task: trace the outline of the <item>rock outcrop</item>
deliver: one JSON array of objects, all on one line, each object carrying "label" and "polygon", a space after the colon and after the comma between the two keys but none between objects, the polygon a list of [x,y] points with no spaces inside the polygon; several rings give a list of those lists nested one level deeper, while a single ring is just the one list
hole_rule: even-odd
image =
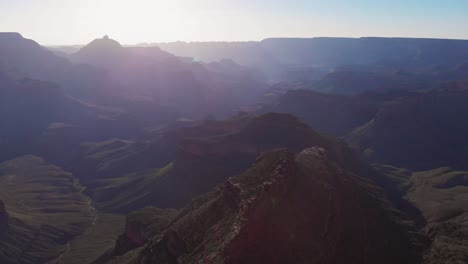
[{"label": "rock outcrop", "polygon": [[277,150],[261,155],[250,169],[239,176],[230,179],[214,191],[196,199],[180,213],[169,227],[161,235],[155,236],[131,263],[315,263],[418,263],[420,251],[412,246],[411,241],[418,238],[411,232],[414,228],[403,221],[403,217],[394,210],[382,194],[382,190],[375,186],[372,181],[351,172],[321,147],[313,147],[296,155],[285,150]]},{"label": "rock outcrop", "polygon": [[118,240],[117,240],[113,255],[118,256],[122,255],[133,249],[143,246],[150,238],[159,235],[171,222],[176,215],[178,211],[170,209],[160,209],[151,207],[147,207],[129,214],[126,218],[126,222],[125,233],[119,236]]}]

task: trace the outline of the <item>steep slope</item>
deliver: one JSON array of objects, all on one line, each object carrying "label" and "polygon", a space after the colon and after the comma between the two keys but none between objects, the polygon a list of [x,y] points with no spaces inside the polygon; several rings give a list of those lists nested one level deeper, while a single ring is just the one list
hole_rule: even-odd
[{"label": "steep slope", "polygon": [[2,121],[2,129],[0,132],[0,144],[3,150],[0,156],[0,160],[3,160],[26,154],[37,153],[37,149],[41,135],[54,123],[66,125],[72,124],[73,120],[78,121],[85,120],[91,117],[89,108],[72,99],[65,96],[62,90],[55,85],[46,82],[38,81],[22,77],[16,73],[4,68],[0,68],[0,114]]},{"label": "steep slope", "polygon": [[[92,223],[95,216],[94,208],[90,205],[91,201],[81,193],[83,187],[74,179],[70,173],[64,171],[58,167],[48,164],[40,158],[32,156],[25,156],[9,161],[0,164],[0,198],[4,203],[8,217],[8,227],[0,237],[0,263],[45,263],[56,258],[67,249],[68,243],[76,236],[84,232]],[[5,214],[2,209],[2,222]]]},{"label": "steep slope", "polygon": [[441,168],[429,171],[413,172],[388,166],[378,165],[377,169],[386,177],[392,180],[395,184],[403,193],[405,199],[419,209],[426,223],[425,229],[432,242],[425,255],[425,259],[424,263],[430,264],[445,263],[464,263],[468,261],[468,240],[467,236],[468,224],[468,197],[467,193],[468,189],[468,172],[464,171],[456,171],[449,168]]},{"label": "steep slope", "polygon": [[160,139],[150,140],[137,139],[133,140],[111,139],[105,141],[89,143],[82,143],[79,153],[76,155],[77,159],[72,162],[72,169],[75,174],[78,175],[83,182],[89,183],[95,180],[121,177],[133,172],[163,167],[174,160],[176,141],[175,136],[167,135]]},{"label": "steep slope", "polygon": [[315,132],[306,125],[292,116],[285,114],[269,113],[258,117],[246,115],[241,115],[232,119],[223,121],[209,121],[199,126],[181,129],[176,141],[174,162],[163,169],[154,168],[127,174],[116,183],[114,178],[112,186],[107,185],[103,188],[94,188],[88,191],[93,194],[98,204],[104,205],[107,210],[122,212],[128,212],[146,206],[153,206],[165,208],[174,208],[182,207],[194,197],[210,190],[230,177],[240,173],[251,164],[259,153],[283,147],[295,152],[311,146],[319,146],[328,150],[331,156],[340,160],[351,168],[358,168],[360,162],[347,155],[351,150],[343,143],[330,137]]},{"label": "steep slope", "polygon": [[277,150],[261,155],[252,167],[239,176],[231,178],[214,191],[196,199],[184,209],[162,235],[155,236],[151,242],[141,250],[137,250],[115,259],[109,263],[325,263],[419,263],[418,249],[411,245],[416,236],[407,231],[413,230],[410,225],[406,225],[381,194],[382,190],[375,186],[371,181],[351,172],[340,162],[328,156],[328,152],[321,148],[315,147],[303,151],[296,155],[284,150]]},{"label": "steep slope", "polygon": [[325,94],[309,90],[290,90],[269,104],[260,109],[260,112],[271,112],[288,113],[298,117],[309,125],[313,129],[317,131],[328,133],[338,136],[342,136],[352,131],[353,129],[363,125],[370,121],[378,110],[380,102],[365,96],[346,96]]},{"label": "steep slope", "polygon": [[79,150],[80,143],[88,141],[99,141],[114,137],[129,138],[142,134],[144,129],[169,121],[176,116],[159,107],[144,104],[128,105],[122,108],[99,106],[83,102],[67,95],[65,91],[56,85],[51,83],[28,78],[9,68],[0,66],[0,117],[3,121],[0,133],[0,146],[3,150],[0,154],[0,162],[9,159],[28,154],[33,154],[46,158],[56,164],[67,165]]},{"label": "steep slope", "polygon": [[354,131],[348,138],[349,143],[367,156],[370,160],[417,170],[431,169],[435,167],[450,166],[457,168],[467,168],[466,159],[468,151],[468,142],[466,136],[468,129],[466,121],[468,117],[468,92],[460,83],[460,86],[407,96],[393,101],[383,106],[376,115],[369,123]]},{"label": "steep slope", "polygon": [[31,78],[39,78],[44,77],[45,80],[53,77],[53,71],[70,66],[66,59],[54,55],[53,53],[32,40],[26,39],[18,33],[1,33],[0,35],[0,51],[2,62],[12,67],[25,73],[31,74]]},{"label": "steep slope", "polygon": [[430,250],[427,257],[427,263],[439,263],[442,261],[448,261],[454,263],[460,263],[468,261],[468,247],[467,230],[468,208],[466,205],[468,201],[468,172],[464,172],[454,171],[447,168],[443,168],[432,171],[415,173],[411,178],[410,188],[406,197],[419,208],[420,208],[427,222],[426,230],[433,240]]},{"label": "steep slope", "polygon": [[81,65],[74,65],[65,58],[57,56],[46,48],[41,46],[33,40],[23,38],[19,33],[4,33],[0,32],[0,63],[13,69],[30,78],[57,83],[68,93],[75,96],[89,100],[100,101],[105,94],[114,86],[107,77],[105,72],[89,66]]},{"label": "steep slope", "polygon": [[178,215],[179,211],[172,209],[162,209],[150,207],[146,207],[131,213],[126,217],[125,232],[121,235],[119,237],[115,244],[115,248],[101,258],[103,260],[108,260],[114,256],[120,256],[134,249],[142,246],[147,243],[149,239],[162,234],[166,227],[170,225],[177,215]]},{"label": "steep slope", "polygon": [[67,248],[67,250],[61,254],[60,258],[54,263],[59,264],[88,264],[93,263],[100,258],[103,253],[113,249],[117,240],[124,230],[125,228],[125,216],[116,214],[107,214],[99,213],[93,221],[93,225],[84,232],[72,240]]}]

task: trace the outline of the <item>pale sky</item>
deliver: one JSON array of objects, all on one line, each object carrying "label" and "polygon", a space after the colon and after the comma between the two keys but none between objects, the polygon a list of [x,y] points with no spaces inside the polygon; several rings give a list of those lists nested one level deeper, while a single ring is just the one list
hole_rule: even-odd
[{"label": "pale sky", "polygon": [[468,39],[468,0],[287,0],[55,0],[0,0],[0,32],[20,32],[24,37],[33,39],[44,45],[59,44],[84,44],[106,34],[124,44],[133,44],[145,42],[186,41],[235,41],[258,40],[271,37],[316,37],[320,36],[341,37],[357,37],[368,36],[453,38]]}]

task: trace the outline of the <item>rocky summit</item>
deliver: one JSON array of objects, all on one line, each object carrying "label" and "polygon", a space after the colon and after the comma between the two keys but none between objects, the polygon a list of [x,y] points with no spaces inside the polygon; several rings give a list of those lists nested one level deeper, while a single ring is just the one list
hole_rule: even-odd
[{"label": "rocky summit", "polygon": [[415,227],[407,223],[403,217],[395,211],[373,182],[361,175],[350,173],[337,161],[328,157],[328,152],[318,146],[303,151],[296,155],[286,150],[275,150],[261,155],[251,167],[240,175],[229,179],[214,191],[196,199],[188,206],[159,234],[150,239],[147,245],[140,250],[127,253],[124,257],[113,259],[114,263],[417,263],[421,257],[419,249],[410,243],[419,240],[424,241],[423,236],[417,234]]}]

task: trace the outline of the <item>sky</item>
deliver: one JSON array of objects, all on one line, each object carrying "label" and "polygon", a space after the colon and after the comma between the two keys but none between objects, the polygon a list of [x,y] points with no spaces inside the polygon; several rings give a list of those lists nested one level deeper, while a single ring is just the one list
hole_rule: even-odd
[{"label": "sky", "polygon": [[61,45],[84,44],[96,38],[107,35],[125,44],[179,41],[237,41],[260,40],[272,37],[363,37],[368,36],[445,38],[468,39],[468,0],[236,0],[0,0],[0,32],[20,32],[24,37],[33,39],[44,45]]}]

